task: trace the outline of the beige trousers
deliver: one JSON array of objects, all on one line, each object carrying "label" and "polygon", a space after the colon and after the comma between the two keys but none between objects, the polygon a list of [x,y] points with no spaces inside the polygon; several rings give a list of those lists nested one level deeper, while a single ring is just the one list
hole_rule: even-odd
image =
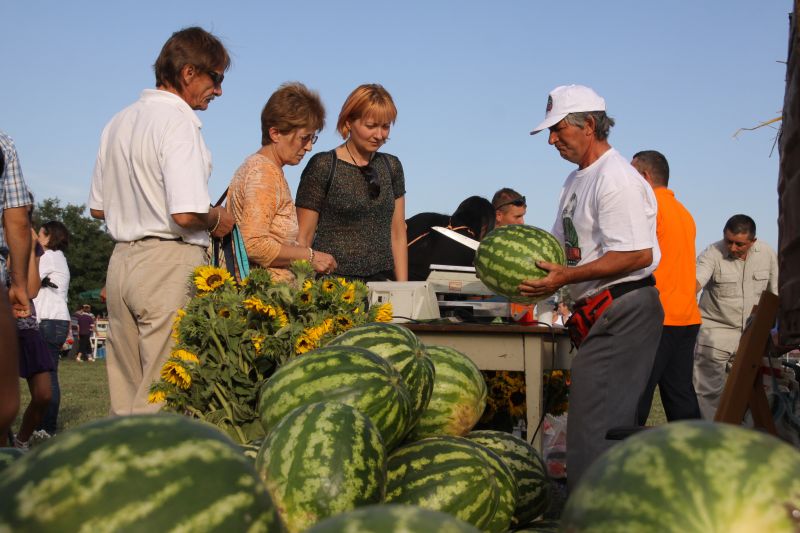
[{"label": "beige trousers", "polygon": [[732,364],[734,357],[733,353],[698,344],[695,346],[693,382],[703,420],[713,421],[725,386],[728,374],[728,365]]},{"label": "beige trousers", "polygon": [[190,279],[193,269],[206,261],[204,248],[179,241],[161,241],[154,238],[128,243],[119,243],[115,246],[109,265],[106,286],[109,321],[107,341],[107,365],[112,415],[125,415],[156,412],[162,404],[147,404],[147,397],[151,383],[159,378],[160,370],[170,354],[174,342],[171,336],[173,322],[178,310],[186,304],[194,292]]}]

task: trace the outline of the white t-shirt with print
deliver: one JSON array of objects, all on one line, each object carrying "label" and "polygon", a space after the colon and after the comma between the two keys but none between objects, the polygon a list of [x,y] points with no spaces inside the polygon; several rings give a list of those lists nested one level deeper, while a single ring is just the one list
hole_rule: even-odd
[{"label": "white t-shirt with print", "polygon": [[608,252],[615,251],[633,251],[653,248],[653,264],[625,275],[576,283],[569,286],[571,297],[576,300],[592,295],[613,284],[641,279],[651,274],[658,266],[660,255],[656,234],[657,201],[651,187],[618,151],[612,148],[587,168],[574,171],[567,178],[562,188],[557,216],[552,232],[564,245],[568,266],[578,266],[596,260]]}]

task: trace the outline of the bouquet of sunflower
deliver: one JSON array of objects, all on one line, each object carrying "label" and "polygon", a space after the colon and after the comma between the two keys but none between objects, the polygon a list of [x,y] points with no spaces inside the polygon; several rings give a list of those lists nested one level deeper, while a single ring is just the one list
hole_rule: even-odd
[{"label": "bouquet of sunflower", "polygon": [[504,424],[499,420],[511,420],[509,427],[513,426],[513,422],[526,418],[527,414],[526,403],[526,392],[524,372],[518,371],[483,371],[487,386],[487,404],[480,422],[492,426],[493,421],[497,424]]},{"label": "bouquet of sunflower", "polygon": [[545,405],[546,411],[555,416],[565,413],[568,409],[569,388],[571,383],[571,379],[570,370],[556,369],[543,373],[543,385]]},{"label": "bouquet of sunflower", "polygon": [[162,368],[159,380],[151,385],[149,397],[151,403],[163,403],[164,410],[184,413],[214,424],[240,443],[247,443],[264,437],[257,410],[259,387],[283,363],[325,344],[339,334],[355,326],[374,321],[387,322],[393,317],[390,304],[367,308],[367,288],[365,284],[332,277],[316,279],[308,261],[296,261],[289,267],[296,277],[294,283],[274,282],[267,270],[254,268],[248,277],[238,284],[225,269],[208,266],[196,267],[191,281],[196,289],[196,296],[179,312],[173,327],[174,350]]}]

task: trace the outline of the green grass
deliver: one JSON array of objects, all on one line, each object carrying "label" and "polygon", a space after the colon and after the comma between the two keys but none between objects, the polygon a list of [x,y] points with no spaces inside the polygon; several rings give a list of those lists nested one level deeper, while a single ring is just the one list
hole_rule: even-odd
[{"label": "green grass", "polygon": [[[59,377],[61,389],[61,404],[58,423],[58,432],[65,431],[85,423],[102,418],[108,415],[109,409],[109,396],[105,360],[100,358],[95,362],[77,362],[71,359],[60,361],[59,370]],[[647,425],[660,425],[666,423],[665,417],[658,390],[656,389],[650,414]],[[26,382],[22,379],[20,386],[22,393],[20,415],[14,425],[14,430],[18,429],[22,412],[29,402],[29,396]]]},{"label": "green grass", "polygon": [[[72,359],[61,360],[59,367],[59,380],[61,391],[61,401],[58,421],[57,432],[66,431],[82,424],[108,416],[109,410],[109,400],[108,383],[105,360],[101,358],[94,362],[77,362]],[[21,420],[21,416],[28,404],[30,397],[26,380],[20,380],[21,397],[20,412],[13,427],[14,432],[18,429]]]}]

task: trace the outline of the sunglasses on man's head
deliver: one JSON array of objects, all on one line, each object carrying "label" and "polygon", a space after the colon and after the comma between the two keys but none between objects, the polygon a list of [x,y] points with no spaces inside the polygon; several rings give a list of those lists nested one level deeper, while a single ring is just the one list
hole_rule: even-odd
[{"label": "sunglasses on man's head", "polygon": [[513,205],[517,207],[526,207],[526,199],[524,195],[522,197],[502,203],[495,208],[495,210],[499,210],[499,209],[508,205]]},{"label": "sunglasses on man's head", "polygon": [[368,186],[368,192],[371,199],[377,199],[381,190],[376,171],[372,168],[370,164],[358,167],[366,181]]}]

